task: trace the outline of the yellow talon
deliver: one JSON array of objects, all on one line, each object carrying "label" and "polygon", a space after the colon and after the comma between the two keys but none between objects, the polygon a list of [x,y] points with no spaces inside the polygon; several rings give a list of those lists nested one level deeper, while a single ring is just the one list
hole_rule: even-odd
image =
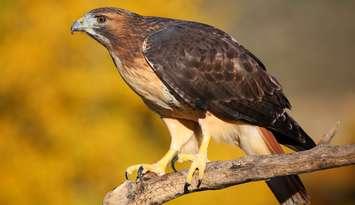
[{"label": "yellow talon", "polygon": [[163,158],[156,163],[152,164],[139,164],[131,166],[126,169],[126,179],[128,179],[128,175],[130,175],[134,172],[137,172],[141,167],[143,168],[142,173],[145,173],[149,171],[155,173],[160,176],[165,174],[166,168],[170,162],[174,157],[176,155],[177,151],[173,150],[169,150],[164,156]]},{"label": "yellow talon", "polygon": [[186,191],[188,190],[188,186],[186,186],[186,184],[188,185],[192,183],[193,175],[196,170],[198,170],[198,182],[197,186],[200,186],[206,168],[206,164],[208,160],[207,157],[207,150],[209,142],[211,137],[204,125],[205,124],[203,119],[202,118],[199,122],[202,132],[202,140],[201,144],[199,148],[199,152],[198,153],[194,155],[188,154],[181,154],[178,156],[180,161],[192,161],[192,163],[187,175],[186,182],[184,189]]},{"label": "yellow talon", "polygon": [[191,161],[192,163],[190,167],[187,175],[186,182],[187,184],[191,184],[192,183],[193,175],[196,170],[198,170],[198,177],[199,181],[202,180],[206,166],[207,161],[207,153],[199,153],[194,155],[192,154],[179,154],[178,157],[178,161],[180,162]]},{"label": "yellow talon", "polygon": [[161,176],[161,175],[165,174],[165,171],[166,165],[160,163],[156,163],[154,164],[139,164],[131,166],[126,169],[126,173],[129,175],[133,173],[134,172],[138,171],[141,166],[143,169],[143,173],[149,172],[147,171],[153,172]]}]

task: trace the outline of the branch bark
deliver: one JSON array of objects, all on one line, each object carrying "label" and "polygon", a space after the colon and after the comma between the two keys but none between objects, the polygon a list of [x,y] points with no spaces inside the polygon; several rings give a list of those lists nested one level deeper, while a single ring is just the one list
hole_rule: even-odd
[{"label": "branch bark", "polygon": [[323,135],[318,143],[319,145],[311,150],[289,154],[256,156],[248,156],[237,160],[209,162],[202,182],[199,187],[195,178],[187,193],[184,188],[187,170],[179,172],[158,176],[152,173],[145,174],[143,178],[136,182],[126,181],[105,196],[104,205],[110,205],[153,204],[162,204],[173,199],[186,194],[200,191],[222,189],[227,187],[252,181],[267,180],[273,177],[310,172],[355,164],[355,145],[332,146],[328,145],[335,135],[340,123],[338,121],[335,126],[327,133]]},{"label": "branch bark", "polygon": [[[355,164],[355,144],[351,145],[333,146],[325,144],[321,144],[310,150],[288,154],[276,155],[254,156],[247,156],[237,160],[209,162],[201,185],[198,188],[196,179],[189,188],[189,192],[185,194],[184,189],[186,170],[161,176],[157,176],[151,173],[146,174],[142,180],[137,182],[126,181],[115,189],[107,194],[104,200],[104,205],[117,205],[146,204],[160,204],[189,193],[207,190],[211,190],[222,189],[227,187],[252,181],[265,180],[273,177],[294,174],[298,174],[310,172]],[[325,135],[329,142],[336,132],[334,131],[333,136]]]}]

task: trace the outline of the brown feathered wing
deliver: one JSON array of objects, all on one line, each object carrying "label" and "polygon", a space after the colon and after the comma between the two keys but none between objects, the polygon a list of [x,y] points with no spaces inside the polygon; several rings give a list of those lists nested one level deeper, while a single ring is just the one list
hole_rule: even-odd
[{"label": "brown feathered wing", "polygon": [[149,36],[144,42],[143,51],[145,57],[152,68],[172,93],[189,103],[193,108],[208,110],[223,120],[241,120],[267,128],[274,133],[279,142],[300,150],[312,148],[315,144],[296,122],[287,114],[286,109],[290,109],[290,103],[284,95],[280,85],[274,77],[267,73],[264,65],[252,54],[227,34],[213,27],[203,24],[191,22],[183,22],[162,29]]}]

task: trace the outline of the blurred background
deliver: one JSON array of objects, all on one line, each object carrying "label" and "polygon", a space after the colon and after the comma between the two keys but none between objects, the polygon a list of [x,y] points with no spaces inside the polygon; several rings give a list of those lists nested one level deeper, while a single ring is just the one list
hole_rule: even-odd
[{"label": "blurred background", "polygon": [[[121,7],[146,15],[154,15],[199,21],[213,25],[228,32],[263,61],[270,72],[279,79],[294,107],[292,114],[310,134],[316,140],[340,119],[341,125],[333,144],[355,143],[355,67],[353,62],[355,51],[355,1],[347,0],[340,1],[324,0],[270,0],[266,1],[228,0],[213,1],[209,0],[123,0],[107,1],[99,0],[55,1],[0,0],[0,205],[26,204],[71,205],[88,205],[101,204],[104,194],[122,182],[125,168],[130,165],[142,162],[155,162],[168,150],[170,138],[165,128],[157,115],[149,111],[141,101],[120,79],[109,56],[103,47],[85,35],[71,35],[69,30],[73,21],[95,7],[110,6]],[[301,175],[312,197],[314,204],[355,204],[355,167],[349,167]],[[185,204],[277,204],[263,181],[241,185],[223,190],[191,194],[168,203],[172,205]],[[209,159],[234,159],[243,155],[239,150],[226,145],[211,143]]]}]

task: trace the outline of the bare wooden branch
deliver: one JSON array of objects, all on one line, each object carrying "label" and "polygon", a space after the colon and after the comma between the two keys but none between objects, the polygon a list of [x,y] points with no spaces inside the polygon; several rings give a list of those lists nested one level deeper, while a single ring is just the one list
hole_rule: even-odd
[{"label": "bare wooden branch", "polygon": [[[189,193],[198,191],[222,189],[231,186],[252,181],[266,180],[272,177],[310,172],[355,164],[355,145],[330,146],[332,145],[321,144],[310,150],[288,154],[276,155],[254,156],[248,156],[237,160],[209,162],[201,186],[198,188],[195,180],[189,189]],[[127,181],[111,192],[107,194],[104,200],[104,205],[119,205],[142,204],[161,204],[185,194],[184,189],[186,170],[168,174],[159,177],[152,174],[147,174],[142,181],[137,182]]]},{"label": "bare wooden branch", "polygon": [[125,205],[134,204],[160,204],[189,193],[207,190],[211,190],[222,189],[231,186],[252,181],[265,180],[273,177],[294,174],[298,174],[337,167],[355,164],[355,145],[332,146],[328,145],[335,135],[340,123],[338,121],[335,126],[322,136],[317,147],[307,151],[289,154],[260,156],[251,156],[245,157],[239,160],[221,161],[217,161],[208,163],[204,178],[201,185],[197,187],[196,179],[187,192],[184,190],[186,170],[179,172],[167,174],[160,177],[150,173],[144,176],[142,180],[137,182],[127,181],[122,184],[114,190],[106,195],[104,201],[104,205],[116,205],[121,204]]}]

